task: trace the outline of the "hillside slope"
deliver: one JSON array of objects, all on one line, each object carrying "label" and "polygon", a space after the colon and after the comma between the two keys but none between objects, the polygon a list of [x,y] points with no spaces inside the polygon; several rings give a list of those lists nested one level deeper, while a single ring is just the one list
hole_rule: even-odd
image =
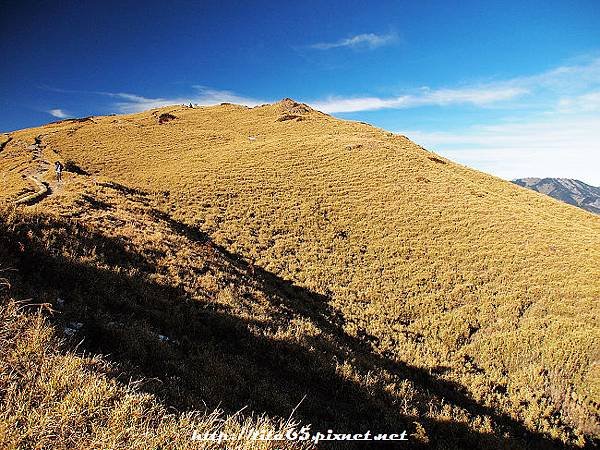
[{"label": "hillside slope", "polygon": [[589,185],[578,180],[559,178],[525,178],[512,181],[516,184],[528,188],[575,206],[578,206],[590,212],[600,214],[600,188]]},{"label": "hillside slope", "polygon": [[[600,331],[598,325],[600,290],[600,219],[485,174],[457,165],[425,150],[405,138],[362,124],[339,120],[287,99],[279,103],[250,109],[234,105],[199,108],[170,107],[127,116],[95,117],[11,133],[0,155],[0,168],[5,172],[3,198],[13,200],[35,189],[23,174],[50,181],[42,163],[59,157],[73,170],[62,185],[50,182],[50,193],[35,205],[36,214],[70,214],[73,200],[87,194],[78,219],[102,233],[119,234],[125,222],[108,219],[116,193],[96,199],[98,178],[125,186],[124,199],[145,191],[163,217],[180,228],[197,230],[226,253],[235,255],[276,285],[269,289],[283,296],[271,312],[255,323],[247,320],[263,313],[255,306],[245,306],[243,295],[233,294],[229,303],[234,315],[244,317],[243,328],[265,337],[270,349],[274,341],[301,347],[281,359],[292,366],[283,374],[275,371],[248,391],[238,387],[260,377],[253,357],[233,391],[223,390],[216,380],[232,376],[228,366],[203,385],[185,382],[196,399],[221,397],[233,407],[250,402],[255,410],[282,417],[305,393],[307,406],[297,408],[300,419],[325,425],[338,409],[345,411],[336,426],[353,430],[379,410],[384,428],[406,425],[414,439],[442,448],[452,441],[475,447],[548,448],[554,443],[584,445],[600,437]],[[189,247],[187,242],[166,243],[174,255],[169,259],[166,283],[184,289],[184,298],[194,299],[197,275],[177,249]],[[129,226],[127,238],[157,245],[158,256],[166,250],[159,243],[167,234],[151,238],[143,231],[150,218],[146,213]],[[347,395],[319,401],[333,380],[348,380]],[[38,237],[41,246],[56,229],[65,229],[65,223],[52,224]],[[291,377],[294,383],[276,391],[268,385]],[[97,351],[113,352],[109,338],[98,343]],[[239,276],[232,283],[244,293],[248,282]],[[95,293],[95,309],[110,293]],[[243,334],[233,338],[232,348],[247,339]],[[89,221],[92,209],[104,222]],[[316,413],[326,405],[332,410],[324,416]],[[311,376],[304,369],[311,366],[319,368]],[[298,317],[289,316],[290,301]],[[162,310],[172,307],[166,304],[152,308]],[[126,214],[138,215],[138,206]]]}]

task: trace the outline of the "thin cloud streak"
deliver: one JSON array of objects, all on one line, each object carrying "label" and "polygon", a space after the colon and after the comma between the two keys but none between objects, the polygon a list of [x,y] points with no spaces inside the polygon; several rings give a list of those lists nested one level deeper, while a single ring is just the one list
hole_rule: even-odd
[{"label": "thin cloud streak", "polygon": [[102,92],[101,94],[123,100],[115,103],[115,107],[122,113],[134,113],[161,107],[179,104],[186,104],[190,103],[201,106],[208,106],[223,103],[233,103],[248,106],[254,106],[266,103],[265,101],[248,97],[241,96],[231,91],[212,89],[204,86],[197,85],[193,86],[195,91],[192,96],[186,97],[156,98],[150,98],[128,93],[118,93]]},{"label": "thin cloud streak", "polygon": [[326,113],[345,113],[391,109],[402,109],[426,106],[441,106],[469,104],[481,107],[525,98],[527,102],[520,105],[510,103],[513,107],[540,105],[548,107],[548,101],[561,102],[552,106],[553,109],[563,108],[595,110],[600,106],[600,95],[596,91],[600,86],[600,58],[595,58],[579,64],[565,65],[537,74],[457,88],[445,88],[435,89],[425,88],[399,96],[387,97],[366,96],[362,97],[343,97],[333,96],[308,102],[316,108]]},{"label": "thin cloud streak", "polygon": [[[111,105],[113,111],[124,113],[136,113],[151,109],[174,105],[188,104],[190,103],[201,106],[208,106],[223,103],[233,103],[252,107],[269,102],[264,100],[239,95],[232,91],[215,89],[200,85],[192,85],[193,91],[189,96],[167,97],[145,97],[134,93],[62,89],[48,86],[40,86],[40,89],[66,94],[87,95],[109,97],[118,100]],[[65,110],[50,110],[59,114]]]},{"label": "thin cloud streak", "polygon": [[363,49],[373,49],[394,43],[399,39],[396,33],[381,34],[369,33],[356,35],[333,42],[327,42],[317,43],[309,46],[309,48],[320,50],[328,50],[338,48]]},{"label": "thin cloud streak", "polygon": [[67,112],[62,109],[52,109],[47,111],[47,113],[57,118],[62,119],[70,117],[70,116]]},{"label": "thin cloud streak", "polygon": [[557,109],[561,112],[596,112],[600,111],[600,90],[596,90],[580,95],[572,97],[564,97],[559,100]]},{"label": "thin cloud streak", "polygon": [[422,89],[420,93],[388,98],[368,97],[344,98],[340,97],[331,97],[324,100],[311,102],[312,106],[321,111],[328,113],[342,113],[388,109],[403,109],[424,106],[443,106],[455,104],[470,104],[478,106],[485,106],[496,102],[510,100],[529,93],[527,89],[516,87],[497,87],[491,86],[460,89],[440,89],[436,90]]}]

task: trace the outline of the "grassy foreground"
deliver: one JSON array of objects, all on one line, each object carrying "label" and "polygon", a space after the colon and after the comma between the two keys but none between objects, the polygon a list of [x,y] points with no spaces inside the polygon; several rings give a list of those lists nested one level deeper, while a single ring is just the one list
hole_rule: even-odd
[{"label": "grassy foreground", "polygon": [[[225,433],[246,435],[251,429],[265,432],[285,432],[295,426],[294,422],[273,422],[264,417],[252,418],[240,414],[225,416],[218,411],[177,413],[170,411],[157,401],[155,397],[140,390],[136,383],[125,383],[114,378],[119,372],[115,366],[101,357],[78,354],[69,349],[44,317],[41,310],[25,303],[12,300],[3,291],[0,306],[0,392],[2,399],[0,406],[0,447],[4,449],[134,449],[187,448],[222,449],[222,445],[217,442],[195,442],[190,439],[194,433]],[[303,447],[247,440],[238,442],[239,448],[260,449]],[[4,291],[9,285],[7,279],[0,279]],[[50,305],[36,305],[49,311]]]},{"label": "grassy foreground", "polygon": [[[292,101],[251,109],[231,105],[194,109],[171,107],[130,116],[98,117],[12,133],[0,154],[0,168],[5,172],[3,198],[10,201],[34,189],[21,175],[40,174],[53,191],[35,206],[4,214],[2,232],[19,279],[13,281],[15,295],[55,305],[58,297],[65,301],[61,311],[48,319],[61,330],[73,323],[83,324],[78,334],[89,351],[111,355],[124,373],[147,379],[144,390],[182,411],[222,407],[230,414],[247,405],[248,410],[286,419],[296,406],[295,417],[314,426],[359,432],[364,427],[390,432],[408,429],[412,442],[439,448],[544,448],[591,445],[600,435],[600,331],[598,325],[600,290],[600,218],[453,163],[420,148],[407,139],[366,125],[337,120]],[[40,163],[55,158],[71,163],[64,184],[54,185]],[[37,139],[44,145],[37,155],[29,148]]]}]

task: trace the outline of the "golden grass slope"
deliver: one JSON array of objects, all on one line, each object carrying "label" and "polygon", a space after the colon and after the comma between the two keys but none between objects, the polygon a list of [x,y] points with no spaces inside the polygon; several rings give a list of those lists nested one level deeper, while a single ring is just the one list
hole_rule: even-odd
[{"label": "golden grass slope", "polygon": [[[127,186],[162,194],[161,209],[175,219],[200,228],[225,249],[255,262],[256,266],[321,296],[341,317],[343,332],[369,346],[373,354],[391,364],[401,364],[428,374],[438,386],[455,386],[444,394],[452,406],[447,412],[432,405],[431,417],[466,423],[469,412],[494,411],[536,433],[578,446],[600,437],[600,332],[598,326],[600,290],[600,218],[436,156],[403,137],[363,124],[338,120],[287,99],[279,103],[250,109],[233,105],[199,108],[170,107],[127,116],[94,117],[83,121],[68,121],[12,133],[0,156],[4,198],[13,199],[29,189],[20,176],[32,163],[27,147],[38,135],[48,151],[74,163],[93,177],[103,176]],[[380,373],[375,383],[400,403],[403,395]],[[61,207],[50,197],[39,204],[40,209]],[[167,112],[176,118],[159,125],[159,116]],[[472,401],[471,411],[460,398]],[[480,431],[488,425],[469,424]],[[459,408],[468,410],[460,419]]]},{"label": "golden grass slope", "polygon": [[[156,208],[155,196],[101,180],[94,183],[86,177],[71,174],[62,191],[44,199],[43,208],[4,212],[0,217],[0,266],[12,268],[6,272],[15,293],[53,307],[46,323],[48,332],[70,336],[68,343],[86,351],[108,353],[115,366],[110,375],[126,380],[142,380],[134,384],[157,396],[164,404],[198,420],[198,429],[218,427],[212,408],[218,406],[230,414],[245,408],[244,413],[229,416],[227,426],[231,432],[256,426],[264,430],[290,429],[288,417],[294,411],[319,431],[328,429],[410,430],[413,446],[428,439],[421,422],[426,421],[428,430],[438,426],[452,442],[495,441],[487,437],[471,437],[466,425],[452,424],[458,429],[450,435],[446,425],[420,416],[416,408],[431,408],[431,403],[442,404],[444,400],[424,391],[422,385],[390,373],[381,361],[347,337],[312,295],[223,251],[198,230],[178,222]],[[167,448],[195,447],[189,440],[194,423],[184,426],[158,414],[157,422],[164,420],[169,435],[180,433],[179,439],[167,440],[160,429],[145,430],[143,422],[132,422],[128,437],[109,415],[81,415],[75,427],[60,425],[69,418],[56,412],[77,409],[70,399],[99,397],[92,387],[73,382],[71,388],[52,390],[51,407],[38,400],[47,396],[38,390],[40,383],[24,375],[21,364],[30,364],[46,377],[41,385],[62,385],[61,374],[43,369],[48,352],[40,351],[36,339],[32,344],[26,334],[14,340],[35,348],[39,359],[23,363],[17,354],[8,360],[6,373],[19,374],[4,381],[7,391],[18,391],[31,402],[8,398],[0,407],[11,412],[0,423],[12,432],[7,447],[34,446],[35,435],[49,436],[38,445],[52,447],[75,437],[73,447],[82,448],[97,439],[83,431],[91,427],[125,445],[136,445],[146,432]],[[397,390],[407,402],[400,413],[384,390],[379,389],[375,371],[399,384]],[[244,441],[232,444],[234,448],[292,447],[303,448],[309,445]],[[20,430],[18,423],[30,416],[40,418],[40,424],[32,420],[32,429]],[[248,419],[249,411],[268,411],[273,418]]]},{"label": "golden grass slope", "polygon": [[[266,428],[288,423],[289,411],[316,430],[408,431],[413,448],[504,448],[553,448],[555,441],[529,431],[510,419],[473,403],[448,383],[441,382],[424,371],[386,360],[343,330],[341,318],[326,305],[325,298],[293,285],[228,253],[200,231],[179,222],[157,208],[163,195],[149,194],[100,179],[93,182],[88,177],[70,174],[62,190],[46,197],[40,206],[0,214],[0,261],[16,295],[52,306],[47,317],[48,332],[69,337],[65,349],[108,354],[113,364],[112,377],[131,381],[159,398],[162,404],[197,417],[214,417],[210,411],[216,405],[230,414],[240,410],[268,412],[272,419],[258,420]],[[34,401],[11,400],[0,405],[12,413],[3,420],[13,439],[7,442],[8,448],[34,442],[37,435],[49,436],[39,444],[50,448],[73,438],[77,449],[96,441],[82,430],[92,427],[108,438],[120,439],[123,430],[106,415],[81,415],[75,428],[60,425],[67,419],[39,399],[48,395],[39,393],[37,378],[26,377],[18,353],[9,360],[4,374],[20,374],[5,381],[6,391],[17,391]],[[85,385],[69,382],[72,388],[52,390],[51,402],[61,411],[72,411],[71,399],[99,397]],[[134,422],[123,445],[132,445],[147,432],[153,435],[151,442],[165,442],[159,429],[145,430],[142,422]],[[31,350],[41,356],[30,363],[51,387],[61,383],[51,371],[43,369],[48,352]],[[169,433],[181,432],[181,446],[187,449],[191,427],[181,427],[165,418]],[[32,422],[32,429],[22,433],[18,422],[30,416],[41,418]],[[40,348],[27,335],[16,339],[24,347]],[[238,424],[242,418],[238,413],[228,420]],[[237,447],[254,448],[247,439]],[[212,418],[197,425],[211,428]],[[179,441],[167,441],[167,449]],[[246,429],[257,422],[246,421]]]}]

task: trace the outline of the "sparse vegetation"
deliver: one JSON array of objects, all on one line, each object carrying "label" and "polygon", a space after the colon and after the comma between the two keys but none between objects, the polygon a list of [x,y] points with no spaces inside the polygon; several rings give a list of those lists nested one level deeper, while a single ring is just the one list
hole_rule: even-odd
[{"label": "sparse vegetation", "polygon": [[[95,118],[94,122],[53,124],[40,129],[15,132],[0,157],[7,187],[1,195],[10,200],[27,191],[17,172],[29,164],[27,147],[40,132],[47,149],[99,178],[68,172],[63,190],[21,213],[4,213],[2,230],[8,258],[20,271],[8,275],[15,296],[55,304],[57,297],[67,299],[65,308],[49,318],[46,327],[82,323],[83,347],[95,353],[111,354],[124,374],[151,380],[143,388],[162,403],[186,411],[222,406],[229,415],[246,405],[276,422],[306,397],[296,412],[298,419],[315,427],[409,429],[412,441],[439,448],[543,448],[590,444],[600,436],[600,400],[598,304],[600,297],[600,218],[442,159],[399,137],[363,124],[340,121],[288,100],[252,109],[232,105],[176,109],[178,120],[167,128],[158,126],[155,114]],[[288,115],[300,115],[302,120],[277,120]]]},{"label": "sparse vegetation", "polygon": [[173,114],[167,113],[161,113],[158,119],[158,123],[161,124],[163,124],[175,119],[177,118]]}]

